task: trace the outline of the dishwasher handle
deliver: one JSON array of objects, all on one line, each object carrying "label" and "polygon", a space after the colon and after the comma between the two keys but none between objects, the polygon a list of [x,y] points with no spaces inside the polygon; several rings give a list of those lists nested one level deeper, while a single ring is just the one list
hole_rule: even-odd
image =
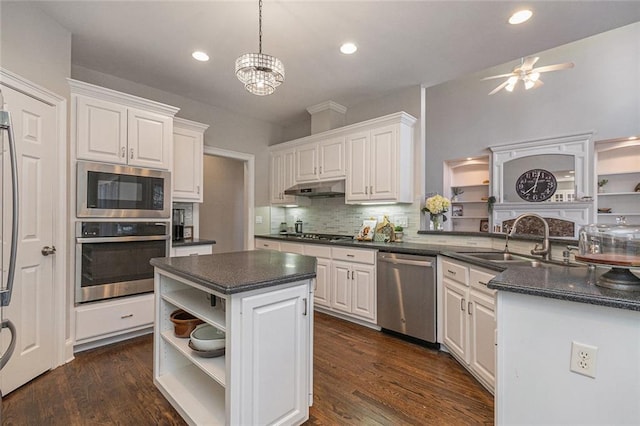
[{"label": "dishwasher handle", "polygon": [[384,262],[393,264],[408,265],[426,267],[433,267],[433,263],[430,261],[422,261],[412,260],[397,258],[393,258],[379,257],[377,261]]}]

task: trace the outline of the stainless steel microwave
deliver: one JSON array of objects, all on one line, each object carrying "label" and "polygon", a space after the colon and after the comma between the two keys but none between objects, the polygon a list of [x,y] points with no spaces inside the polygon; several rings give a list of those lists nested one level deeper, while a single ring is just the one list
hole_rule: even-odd
[{"label": "stainless steel microwave", "polygon": [[171,174],[166,171],[139,168],[101,163],[77,161],[77,217],[82,218],[148,218],[152,219],[169,218],[171,213],[170,194]]}]

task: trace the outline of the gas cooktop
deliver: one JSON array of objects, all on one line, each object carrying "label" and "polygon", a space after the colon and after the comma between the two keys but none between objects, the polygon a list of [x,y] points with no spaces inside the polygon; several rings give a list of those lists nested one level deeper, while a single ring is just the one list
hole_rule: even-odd
[{"label": "gas cooktop", "polygon": [[289,238],[307,240],[315,240],[332,242],[353,240],[353,236],[349,236],[334,234],[306,233],[295,234],[287,233],[289,234],[282,234],[280,235]]}]

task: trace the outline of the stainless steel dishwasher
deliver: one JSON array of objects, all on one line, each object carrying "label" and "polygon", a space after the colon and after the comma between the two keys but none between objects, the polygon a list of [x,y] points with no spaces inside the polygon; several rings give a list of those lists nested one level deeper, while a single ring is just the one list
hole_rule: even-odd
[{"label": "stainless steel dishwasher", "polygon": [[382,329],[419,339],[431,343],[436,343],[436,257],[379,252],[377,258],[377,310],[378,324]]}]

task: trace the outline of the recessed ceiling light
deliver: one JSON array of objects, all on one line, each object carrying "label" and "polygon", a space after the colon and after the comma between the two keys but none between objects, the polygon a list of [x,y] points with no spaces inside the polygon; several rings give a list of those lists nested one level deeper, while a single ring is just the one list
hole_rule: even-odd
[{"label": "recessed ceiling light", "polygon": [[208,55],[204,52],[200,51],[195,51],[192,53],[192,57],[197,60],[200,61],[204,62],[209,60],[210,59]]},{"label": "recessed ceiling light", "polygon": [[635,140],[639,138],[636,136],[631,136],[633,137],[629,137],[628,140]]},{"label": "recessed ceiling light", "polygon": [[470,161],[474,159],[472,157],[468,157],[467,156],[466,160]]},{"label": "recessed ceiling light", "polygon": [[515,25],[523,23],[530,19],[532,15],[533,14],[531,10],[526,9],[515,12],[509,19],[508,22],[513,25]]},{"label": "recessed ceiling light", "polygon": [[357,47],[354,43],[348,42],[346,43],[345,43],[340,47],[340,51],[344,54],[345,54],[349,55],[354,53],[357,51]]}]

